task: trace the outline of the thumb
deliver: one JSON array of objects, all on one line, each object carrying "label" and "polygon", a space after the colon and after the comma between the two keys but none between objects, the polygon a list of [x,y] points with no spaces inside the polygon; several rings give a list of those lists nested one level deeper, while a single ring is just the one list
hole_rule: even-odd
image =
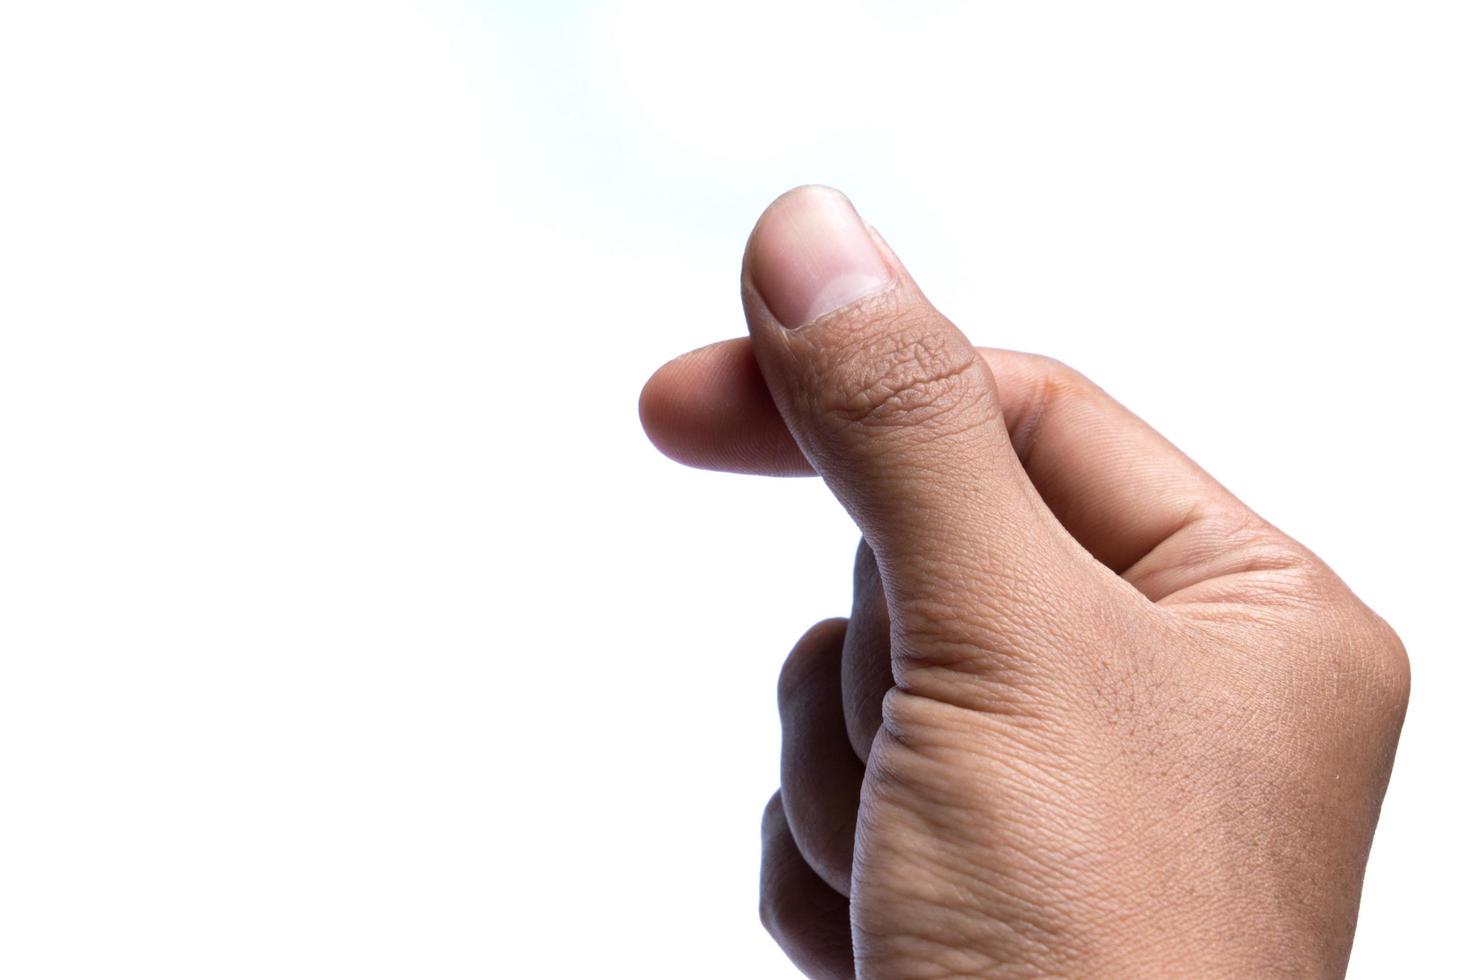
[{"label": "thumb", "polygon": [[[778,198],[759,219],[746,250],[742,291],[756,358],[774,401],[803,453],[852,516],[875,552],[892,609],[896,641],[910,635],[904,654],[921,659],[1009,654],[1016,638],[1006,636],[1005,622],[1018,623],[1028,632],[1059,610],[1058,591],[1070,592],[1100,569],[1058,524],[1032,486],[1011,445],[991,371],[968,339],[927,301],[897,259],[837,191],[803,186]],[[964,623],[966,638],[955,637],[952,623]]]}]

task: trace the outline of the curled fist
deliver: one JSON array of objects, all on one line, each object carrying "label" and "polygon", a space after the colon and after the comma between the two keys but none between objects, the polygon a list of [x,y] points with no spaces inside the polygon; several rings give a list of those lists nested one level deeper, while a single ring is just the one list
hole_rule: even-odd
[{"label": "curled fist", "polygon": [[1160,435],[1075,371],[1046,357],[976,347],[926,300],[895,255],[837,192],[802,187],[773,202],[752,232],[741,277],[750,337],[697,350],[664,366],[646,386],[640,410],[651,437],[667,454],[694,465],[768,474],[816,471],[861,528],[851,618],[818,623],[795,645],[778,682],[783,734],[780,790],[766,810],[760,910],[768,930],[808,975],[874,978],[1224,976],[1341,976],[1350,948],[1362,876],[1407,700],[1410,673],[1399,638],[1310,551],[1256,515]]}]

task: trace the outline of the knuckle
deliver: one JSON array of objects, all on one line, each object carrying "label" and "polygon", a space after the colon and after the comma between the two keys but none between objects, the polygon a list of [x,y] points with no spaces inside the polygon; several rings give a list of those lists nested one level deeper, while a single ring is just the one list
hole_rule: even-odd
[{"label": "knuckle", "polygon": [[1275,570],[1282,578],[1285,584],[1293,589],[1308,604],[1324,605],[1354,597],[1346,584],[1323,560],[1304,546],[1291,539],[1266,548],[1263,563],[1268,571]]},{"label": "knuckle", "polygon": [[781,879],[777,878],[763,883],[760,892],[758,911],[760,922],[768,934],[783,946],[788,936],[800,931],[797,927],[801,920],[801,910],[798,897],[793,895],[788,887],[784,885]]},{"label": "knuckle", "polygon": [[1310,621],[1297,636],[1297,645],[1308,653],[1297,666],[1314,678],[1319,689],[1330,689],[1334,698],[1346,698],[1359,714],[1380,729],[1397,728],[1407,707],[1410,687],[1410,664],[1405,645],[1394,629],[1343,586],[1336,601],[1309,612]]},{"label": "knuckle", "polygon": [[760,922],[768,934],[775,938],[779,938],[780,932],[777,915],[776,901],[771,887],[763,887],[761,891],[758,912]]},{"label": "knuckle", "polygon": [[1052,416],[1058,406],[1079,402],[1093,402],[1107,397],[1100,388],[1079,371],[1068,364],[1050,355],[1027,355],[1030,380],[1013,412],[1008,414],[1006,420],[1012,443],[1023,464],[1028,464],[1044,419]]},{"label": "knuckle", "polygon": [[826,665],[824,654],[830,655],[835,650],[840,651],[847,624],[845,619],[835,618],[821,621],[810,628],[795,645],[783,664],[777,679],[777,691],[778,707],[783,711],[798,702]]},{"label": "knuckle", "polygon": [[780,899],[780,889],[773,883],[767,882],[762,884],[759,897],[758,910],[759,920],[767,933],[778,939],[781,933],[782,907]]},{"label": "knuckle", "polygon": [[1075,367],[1050,357],[1046,377],[1042,385],[1042,393],[1039,400],[1046,406],[1070,403],[1079,403],[1096,405],[1103,404],[1111,400],[1101,387]]},{"label": "knuckle", "polygon": [[930,423],[960,407],[977,401],[991,402],[982,376],[976,369],[978,355],[953,327],[930,310],[873,312],[852,342],[837,350],[827,367],[828,376],[818,389],[821,393],[817,411],[843,425],[873,428]]},{"label": "knuckle", "polygon": [[1212,576],[1223,581],[1232,575],[1241,598],[1268,605],[1281,614],[1291,613],[1308,623],[1322,623],[1321,611],[1338,604],[1350,594],[1340,579],[1315,553],[1250,512],[1225,511],[1201,516],[1190,522],[1187,547],[1180,559],[1183,563],[1210,568]]},{"label": "knuckle", "polygon": [[1082,372],[1068,363],[1050,355],[1037,355],[1042,374],[1049,388],[1059,394],[1078,394],[1092,391],[1095,386]]},{"label": "knuckle", "polygon": [[1371,664],[1373,668],[1371,689],[1374,700],[1387,711],[1401,717],[1407,707],[1411,685],[1411,666],[1406,647],[1399,635],[1388,623],[1376,614],[1366,610],[1370,620],[1368,630],[1372,649]]}]

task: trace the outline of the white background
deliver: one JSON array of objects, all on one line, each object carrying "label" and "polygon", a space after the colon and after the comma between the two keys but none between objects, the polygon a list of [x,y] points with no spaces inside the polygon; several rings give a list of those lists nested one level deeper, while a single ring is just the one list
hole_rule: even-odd
[{"label": "white background", "polygon": [[755,918],[759,815],[778,770],[774,677],[788,646],[813,620],[845,612],[854,529],[815,481],[768,481],[680,470],[644,443],[634,409],[644,375],[678,351],[742,331],[735,279],[744,236],[765,202],[790,185],[814,180],[842,187],[903,255],[932,298],[979,342],[1052,353],[1091,374],[1273,521],[1314,548],[1402,633],[1414,662],[1415,692],[1366,885],[1353,977],[1442,976],[1462,968],[1466,837],[1466,371],[1470,253],[1470,17],[1463,3],[506,3],[437,2],[11,3],[0,6],[0,973],[7,977],[743,977],[788,975]]}]

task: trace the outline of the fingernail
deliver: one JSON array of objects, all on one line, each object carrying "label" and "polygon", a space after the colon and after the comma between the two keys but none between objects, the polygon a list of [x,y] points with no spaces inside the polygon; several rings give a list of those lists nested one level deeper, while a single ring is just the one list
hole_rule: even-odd
[{"label": "fingernail", "polygon": [[783,327],[796,328],[884,288],[895,278],[874,245],[860,217],[842,194],[824,187],[806,187],[787,193],[772,204],[759,222],[751,243],[749,265],[752,282]]}]

